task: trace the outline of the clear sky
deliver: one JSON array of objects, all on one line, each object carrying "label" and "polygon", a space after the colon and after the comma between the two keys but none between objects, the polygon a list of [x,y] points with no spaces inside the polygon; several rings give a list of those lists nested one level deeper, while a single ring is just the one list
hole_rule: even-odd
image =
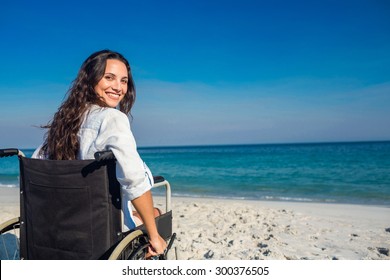
[{"label": "clear sky", "polygon": [[121,52],[130,60],[137,89],[137,99],[133,112],[132,128],[139,146],[271,143],[342,141],[390,140],[390,2],[386,0],[286,1],[211,0],[179,1],[82,1],[78,0],[56,1],[2,1],[0,21],[1,44],[0,83],[0,147],[34,148],[42,142],[44,131],[38,127],[48,122],[62,101],[81,64],[92,52],[107,48]]}]

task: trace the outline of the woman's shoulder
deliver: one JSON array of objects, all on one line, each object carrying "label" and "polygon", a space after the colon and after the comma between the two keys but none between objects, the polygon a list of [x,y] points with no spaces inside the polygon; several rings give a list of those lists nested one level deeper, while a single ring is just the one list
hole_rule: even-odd
[{"label": "woman's shoulder", "polygon": [[107,107],[103,107],[96,105],[91,105],[91,107],[89,111],[89,116],[95,119],[96,118],[102,119],[109,118],[113,118],[118,119],[116,118],[123,119],[128,119],[127,115],[119,110],[118,110],[114,108]]},{"label": "woman's shoulder", "polygon": [[105,107],[101,107],[96,105],[92,105],[82,124],[82,128],[102,129],[102,128],[110,130],[112,129],[116,129],[117,127],[126,128],[130,126],[129,118],[126,114],[114,108]]}]

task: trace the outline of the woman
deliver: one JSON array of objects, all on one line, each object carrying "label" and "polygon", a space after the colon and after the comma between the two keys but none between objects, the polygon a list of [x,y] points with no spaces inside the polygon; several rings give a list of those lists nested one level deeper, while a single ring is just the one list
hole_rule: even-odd
[{"label": "woman", "polygon": [[48,129],[43,145],[35,151],[33,157],[56,160],[93,159],[95,151],[112,150],[117,160],[117,178],[121,186],[122,208],[124,215],[124,230],[136,227],[132,216],[131,203],[133,204],[144,223],[150,239],[151,247],[148,252],[152,255],[162,254],[166,247],[166,243],[158,233],[154,218],[153,200],[150,190],[153,184],[153,177],[136,150],[136,143],[131,131],[128,116],[135,101],[135,88],[128,61],[119,53],[107,50],[103,50],[92,54],[82,65],[76,78],[68,92],[68,96],[58,110],[50,124],[44,127]]}]

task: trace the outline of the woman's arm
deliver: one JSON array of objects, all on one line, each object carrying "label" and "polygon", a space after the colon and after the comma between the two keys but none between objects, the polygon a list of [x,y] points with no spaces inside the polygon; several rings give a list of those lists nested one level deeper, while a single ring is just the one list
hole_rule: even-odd
[{"label": "woman's arm", "polygon": [[147,190],[147,192],[131,201],[137,211],[141,217],[143,221],[149,237],[151,246],[152,246],[149,251],[153,256],[164,253],[164,251],[167,245],[165,241],[159,234],[156,226],[154,213],[153,200],[151,192]]},{"label": "woman's arm", "polygon": [[[166,242],[158,233],[155,221],[154,210],[152,195],[150,190],[153,185],[153,177],[148,169],[138,154],[135,140],[130,128],[129,118],[121,112],[115,109],[106,109],[101,111],[105,115],[100,127],[98,139],[96,141],[97,148],[103,150],[111,150],[114,154],[117,160],[116,176],[121,186],[122,200],[122,207],[127,208],[123,210],[126,214],[130,210],[127,202],[131,201],[143,221],[149,237],[151,246],[150,251],[151,255],[162,254],[166,247]],[[126,215],[125,217],[125,226],[126,224]]]}]

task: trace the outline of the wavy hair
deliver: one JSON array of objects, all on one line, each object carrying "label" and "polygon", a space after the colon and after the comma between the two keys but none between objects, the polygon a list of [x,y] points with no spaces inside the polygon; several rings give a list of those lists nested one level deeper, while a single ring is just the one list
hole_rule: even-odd
[{"label": "wavy hair", "polygon": [[41,151],[45,158],[55,160],[71,160],[76,159],[79,151],[80,145],[77,135],[83,121],[84,116],[92,104],[96,104],[102,107],[109,107],[102,98],[96,93],[94,89],[105,73],[106,63],[108,59],[115,59],[121,61],[126,65],[128,72],[128,88],[126,94],[119,104],[119,110],[128,116],[135,101],[136,94],[134,82],[131,73],[131,69],[127,60],[120,54],[116,52],[108,50],[103,50],[94,53],[87,58],[82,65],[76,78],[67,93],[67,98],[61,105],[50,123],[42,128],[48,128]]}]

